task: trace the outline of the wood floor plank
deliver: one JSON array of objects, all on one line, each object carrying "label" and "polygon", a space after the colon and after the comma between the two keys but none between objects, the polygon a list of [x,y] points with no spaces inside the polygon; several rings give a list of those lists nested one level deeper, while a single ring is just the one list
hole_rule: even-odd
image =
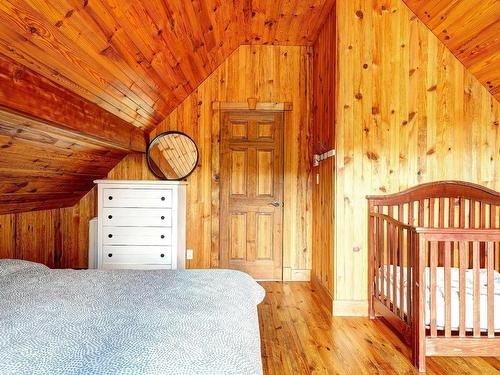
[{"label": "wood floor plank", "polygon": [[[399,339],[395,333],[380,320],[371,321],[367,318],[352,317],[332,317],[321,301],[319,294],[309,282],[260,282],[266,290],[266,299],[258,306],[261,335],[262,357],[265,375],[338,374],[419,374],[411,363],[411,353],[408,347]],[[427,364],[428,369],[427,374],[433,375],[462,374],[475,374],[479,375],[500,374],[500,358],[490,358],[428,357]]]}]

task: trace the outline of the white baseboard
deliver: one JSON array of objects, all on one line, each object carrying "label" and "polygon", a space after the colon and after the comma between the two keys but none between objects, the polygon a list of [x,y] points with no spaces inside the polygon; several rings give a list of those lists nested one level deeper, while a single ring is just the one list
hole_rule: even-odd
[{"label": "white baseboard", "polygon": [[344,300],[334,300],[333,303],[332,312],[333,316],[359,316],[368,317],[368,301]]}]

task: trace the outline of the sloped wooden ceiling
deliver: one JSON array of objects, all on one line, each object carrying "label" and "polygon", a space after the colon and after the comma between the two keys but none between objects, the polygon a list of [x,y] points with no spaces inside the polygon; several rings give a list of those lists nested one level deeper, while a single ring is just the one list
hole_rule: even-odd
[{"label": "sloped wooden ceiling", "polygon": [[332,8],[334,0],[27,0],[1,0],[0,8],[0,213],[16,212],[70,206],[77,202],[93,185],[92,181],[103,176],[127,154],[145,149],[144,131],[150,131],[173,110],[241,44],[312,44],[324,19]]},{"label": "sloped wooden ceiling", "polygon": [[94,179],[103,177],[128,153],[134,151],[144,151],[146,143],[145,135],[142,131],[96,105],[5,57],[0,55],[0,214],[50,208],[70,206],[76,203],[84,194],[92,188]]},{"label": "sloped wooden ceiling", "polygon": [[420,19],[451,51],[478,80],[485,86],[496,99],[500,102],[500,0],[404,0],[407,5]]},{"label": "sloped wooden ceiling", "polygon": [[0,2],[0,52],[53,80],[140,128],[150,130],[170,113],[185,98],[241,44],[247,43],[311,45],[335,0],[94,0],[12,0]]}]

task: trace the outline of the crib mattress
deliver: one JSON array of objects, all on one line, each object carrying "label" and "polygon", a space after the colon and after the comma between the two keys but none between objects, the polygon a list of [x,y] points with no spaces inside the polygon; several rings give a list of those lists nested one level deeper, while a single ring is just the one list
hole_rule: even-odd
[{"label": "crib mattress", "polygon": [[[444,267],[437,267],[436,272],[436,322],[438,329],[444,329],[445,323],[445,296]],[[460,313],[459,298],[460,287],[459,282],[459,268],[450,267],[451,285],[451,324],[452,330],[458,330],[459,326]],[[465,322],[467,330],[472,330],[474,318],[474,294],[473,290],[474,286],[473,275],[474,270],[468,269],[465,273]],[[482,331],[487,331],[488,312],[487,308],[488,304],[487,295],[487,269],[480,269],[480,327]],[[500,273],[494,271],[494,328],[496,332],[500,332]],[[379,269],[379,278],[384,277],[384,294],[386,293],[387,283],[389,278],[390,299],[392,303],[393,291],[393,270],[394,266],[390,265]],[[425,271],[426,289],[426,299],[425,324],[430,327],[430,269],[428,266]],[[407,299],[406,295],[407,291],[407,271],[406,267],[402,267],[403,275],[403,302],[402,307],[404,312],[407,313]],[[395,265],[396,276],[397,280],[396,287],[396,298],[395,305],[400,309],[400,267]]]}]

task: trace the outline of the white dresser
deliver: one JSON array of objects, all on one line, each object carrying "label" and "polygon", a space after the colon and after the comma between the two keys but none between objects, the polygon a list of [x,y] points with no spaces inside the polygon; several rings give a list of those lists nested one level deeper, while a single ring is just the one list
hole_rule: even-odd
[{"label": "white dresser", "polygon": [[98,268],[107,269],[184,269],[185,260],[186,182],[161,181],[97,180],[98,188]]}]

